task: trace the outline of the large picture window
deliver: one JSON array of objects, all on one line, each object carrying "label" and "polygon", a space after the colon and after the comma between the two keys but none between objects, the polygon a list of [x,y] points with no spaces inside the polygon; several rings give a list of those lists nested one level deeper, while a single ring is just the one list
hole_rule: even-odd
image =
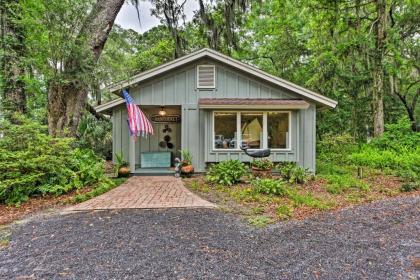
[{"label": "large picture window", "polygon": [[214,112],[213,127],[214,125],[213,138],[213,149],[239,149],[241,145],[247,146],[252,149],[260,149],[264,148],[277,149],[290,149],[290,112],[280,112],[273,111],[269,112]]},{"label": "large picture window", "polygon": [[242,144],[248,146],[249,148],[253,148],[258,149],[263,148],[263,113],[240,113],[241,121],[241,136]]},{"label": "large picture window", "polygon": [[278,112],[267,112],[267,134],[268,148],[277,149],[286,149],[289,145],[288,140],[289,142],[289,118],[288,120],[289,115],[288,113]]},{"label": "large picture window", "polygon": [[214,113],[214,147],[217,149],[235,149],[236,147],[237,120],[237,113]]}]

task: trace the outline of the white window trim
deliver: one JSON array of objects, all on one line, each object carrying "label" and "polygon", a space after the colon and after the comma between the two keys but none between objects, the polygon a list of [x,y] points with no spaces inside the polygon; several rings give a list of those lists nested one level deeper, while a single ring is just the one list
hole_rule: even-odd
[{"label": "white window trim", "polygon": [[[271,151],[278,152],[284,152],[292,150],[292,137],[291,139],[292,132],[291,111],[283,111],[277,110],[261,111],[255,110],[257,111],[212,111],[212,130],[211,134],[212,134],[211,144],[213,152],[223,152],[236,151],[234,152],[242,151],[238,144],[242,142],[241,127],[241,113],[263,113],[263,147],[264,149],[268,148],[268,112],[284,113],[288,113],[288,135],[289,133],[288,140],[288,148],[270,148]],[[237,136],[236,147],[232,149],[232,148],[223,149],[215,147],[215,113],[236,113],[236,132]],[[255,150],[259,150],[257,149],[249,149],[250,151]]]},{"label": "white window trim", "polygon": [[[196,83],[197,89],[215,89],[216,87],[217,82],[216,81],[217,77],[216,72],[216,66],[211,64],[199,64],[201,65],[197,65],[196,70]],[[200,66],[211,67],[213,68],[214,77],[213,86],[209,87],[200,86],[199,83],[199,68]]]}]

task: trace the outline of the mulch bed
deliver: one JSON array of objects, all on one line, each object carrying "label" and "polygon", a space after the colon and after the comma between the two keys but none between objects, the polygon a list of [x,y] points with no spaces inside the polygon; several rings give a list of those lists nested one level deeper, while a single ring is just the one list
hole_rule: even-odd
[{"label": "mulch bed", "polygon": [[[327,211],[331,212],[361,204],[380,200],[384,200],[399,196],[415,196],[420,195],[420,191],[406,192],[399,192],[402,183],[401,179],[397,177],[378,174],[378,175],[368,177],[363,180],[370,185],[370,191],[365,193],[361,191],[352,193],[357,195],[356,199],[351,201],[346,196],[350,193],[336,194],[334,195],[326,191],[325,186],[327,183],[324,179],[320,178],[308,182],[303,185],[297,185],[300,193],[311,192],[315,198],[334,201],[335,205],[327,210],[322,210],[302,205],[293,209],[293,215],[289,218],[292,220],[303,220],[314,215]],[[256,207],[264,207],[263,214],[278,221],[279,217],[276,214],[276,208],[283,199],[287,205],[287,199],[276,198],[276,201],[263,205],[256,202],[239,202],[229,196],[229,195],[217,190],[213,187],[209,186],[208,191],[204,192],[189,187],[192,191],[211,202],[218,204],[228,212],[245,215],[252,215],[252,209]],[[205,184],[204,176],[195,176],[192,178],[185,178],[184,181],[187,187],[194,181]],[[238,189],[251,187],[247,183],[243,183],[236,186]]]},{"label": "mulch bed", "polygon": [[71,198],[75,197],[76,195],[81,194],[88,192],[92,190],[92,188],[83,188],[85,189],[70,192],[66,194],[59,196],[48,196],[32,197],[26,202],[22,204],[18,207],[14,206],[9,206],[4,204],[0,204],[0,225],[4,225],[20,219],[26,216],[32,215],[41,211],[49,209],[57,209],[62,208],[70,204]]}]

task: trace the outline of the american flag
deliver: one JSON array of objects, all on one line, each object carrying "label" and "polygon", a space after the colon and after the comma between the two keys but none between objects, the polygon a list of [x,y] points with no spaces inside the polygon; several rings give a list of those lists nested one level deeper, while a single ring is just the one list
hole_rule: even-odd
[{"label": "american flag", "polygon": [[145,136],[148,134],[152,134],[152,136],[154,132],[153,127],[151,123],[140,109],[134,102],[133,98],[128,94],[127,90],[123,90],[123,95],[126,102],[127,109],[128,113],[128,123],[129,127],[130,135],[135,136]]}]

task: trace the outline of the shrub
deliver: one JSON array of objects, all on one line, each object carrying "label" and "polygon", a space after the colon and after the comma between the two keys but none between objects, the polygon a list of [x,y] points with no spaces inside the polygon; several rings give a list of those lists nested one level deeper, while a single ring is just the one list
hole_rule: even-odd
[{"label": "shrub", "polygon": [[353,164],[372,167],[383,170],[386,169],[391,170],[398,175],[410,180],[418,179],[418,175],[420,172],[420,133],[414,132],[411,129],[411,125],[408,119],[404,117],[394,124],[388,124],[385,131],[381,137],[374,138],[370,143],[362,145],[359,151],[350,155],[349,158]]},{"label": "shrub", "polygon": [[403,184],[402,185],[400,189],[401,192],[407,192],[416,191],[420,189],[420,182],[418,181],[414,182],[407,182]]},{"label": "shrub", "polygon": [[273,168],[274,166],[273,162],[269,159],[262,159],[260,160],[253,160],[251,164],[254,167],[258,169],[265,170],[269,170]]},{"label": "shrub", "polygon": [[91,149],[98,155],[106,159],[110,160],[112,157],[112,124],[110,120],[99,120],[90,114],[85,114],[80,121],[78,129],[78,139],[76,143],[79,148],[87,149]]},{"label": "shrub", "polygon": [[283,163],[276,166],[279,173],[283,178],[291,183],[297,183],[301,184],[306,182],[308,177],[311,174],[306,169],[300,166],[298,166],[294,163]]},{"label": "shrub", "polygon": [[300,166],[295,166],[291,171],[290,175],[289,182],[292,183],[302,184],[306,182],[310,173],[304,168]]},{"label": "shrub", "polygon": [[291,162],[282,162],[284,163],[280,163],[276,166],[276,170],[280,173],[278,174],[286,180],[289,180],[291,176],[292,169],[296,166],[295,163]]},{"label": "shrub", "polygon": [[274,195],[285,196],[287,195],[287,189],[284,182],[280,181],[281,180],[269,179],[256,179],[251,182],[251,184],[255,193],[272,194]]},{"label": "shrub", "polygon": [[382,136],[372,139],[370,146],[377,148],[381,150],[392,150],[397,152],[411,150],[415,150],[419,146],[420,142],[420,133],[412,131],[411,126],[410,120],[405,116],[396,121],[398,123],[390,124],[385,125],[385,131]]},{"label": "shrub", "polygon": [[317,146],[317,150],[318,158],[325,161],[333,162],[343,164],[348,162],[347,154],[348,155],[358,150],[358,146],[353,137],[349,134],[334,135],[332,134],[327,134],[323,136],[322,140],[318,141]]},{"label": "shrub", "polygon": [[7,122],[0,122],[0,130],[4,134],[0,139],[0,202],[5,202],[9,204],[18,204],[27,200],[30,196],[51,194],[58,195],[86,186],[107,180],[104,174],[104,161],[96,156],[92,150],[74,148],[74,139],[66,138],[54,138],[48,135],[46,127],[28,120],[22,119],[20,125],[13,125]]},{"label": "shrub", "polygon": [[411,173],[415,173],[419,170],[420,162],[420,146],[415,150],[402,150],[398,151],[390,150],[381,150],[377,148],[373,147],[369,145],[364,145],[360,152],[353,154],[349,156],[353,164],[365,166],[383,170],[388,169],[392,170],[396,172]]},{"label": "shrub", "polygon": [[228,161],[223,161],[216,164],[210,166],[206,176],[206,180],[212,183],[217,183],[226,186],[230,186],[240,181],[241,177],[242,177],[248,172],[246,165],[238,160],[226,160]]}]

